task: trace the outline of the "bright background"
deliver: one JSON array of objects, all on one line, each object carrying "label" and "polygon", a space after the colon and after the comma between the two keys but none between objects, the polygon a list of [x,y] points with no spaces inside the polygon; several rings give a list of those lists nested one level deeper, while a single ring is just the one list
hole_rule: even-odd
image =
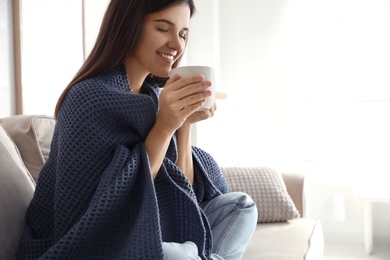
[{"label": "bright background", "polygon": [[[227,99],[217,101],[218,109],[214,118],[198,124],[194,130],[194,140],[197,145],[211,153],[222,166],[271,166],[283,172],[301,172],[308,175],[310,200],[308,204],[309,217],[321,219],[326,239],[360,241],[362,237],[362,202],[354,197],[355,188],[377,189],[385,184],[390,171],[390,9],[390,0],[196,0],[198,11],[192,21],[189,44],[183,64],[215,66],[217,73],[217,89],[227,94]],[[53,114],[57,98],[79,67],[93,45],[108,0],[21,0],[22,6],[23,57],[22,61],[23,105],[25,114]],[[13,114],[13,102],[12,19],[10,8],[12,1],[2,0],[0,4],[0,73],[0,117]],[[374,208],[374,232],[376,240],[389,243],[390,238],[390,206],[384,203],[375,203]]]}]

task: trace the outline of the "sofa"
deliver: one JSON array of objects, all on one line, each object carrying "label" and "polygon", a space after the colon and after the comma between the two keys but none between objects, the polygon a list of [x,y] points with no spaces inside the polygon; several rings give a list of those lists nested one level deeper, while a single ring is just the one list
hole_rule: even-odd
[{"label": "sofa", "polygon": [[[306,217],[305,174],[280,173],[269,167],[262,167],[220,167],[228,182],[230,191],[242,191],[248,193],[255,201],[258,211],[258,224],[250,243],[243,257],[244,260],[262,259],[267,260],[322,260],[324,245],[323,233],[320,221]],[[56,122],[52,117],[41,115],[17,115],[0,119],[0,255],[0,260],[10,260],[15,259],[19,239],[24,225],[26,209],[32,197],[36,181],[40,170],[48,156],[50,149],[50,144]]]}]

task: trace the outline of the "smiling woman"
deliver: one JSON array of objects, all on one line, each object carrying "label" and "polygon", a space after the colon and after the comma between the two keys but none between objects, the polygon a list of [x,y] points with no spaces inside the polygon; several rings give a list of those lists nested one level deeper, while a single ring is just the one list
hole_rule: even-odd
[{"label": "smiling woman", "polygon": [[174,62],[180,58],[184,51],[186,44],[186,40],[185,36],[189,29],[190,18],[192,11],[186,4],[179,4],[167,9],[146,15],[143,19],[143,25],[137,42],[133,49],[125,59],[124,63],[126,67],[130,85],[133,92],[138,93],[146,76],[150,73],[155,76],[163,78],[168,77],[168,73],[174,65]]},{"label": "smiling woman", "polygon": [[256,205],[247,194],[240,192],[229,193],[226,181],[218,165],[211,155],[191,144],[191,125],[212,118],[216,109],[215,103],[206,110],[198,111],[210,94],[211,82],[201,75],[187,77],[175,75],[168,79],[169,71],[177,66],[187,45],[186,37],[195,8],[192,0],[111,0],[106,12],[95,44],[89,56],[59,98],[56,109],[56,123],[49,156],[39,175],[34,195],[27,212],[27,222],[20,245],[20,259],[50,258],[60,256],[65,259],[95,259],[103,257],[109,259],[240,259],[244,252],[256,227],[257,217]]}]

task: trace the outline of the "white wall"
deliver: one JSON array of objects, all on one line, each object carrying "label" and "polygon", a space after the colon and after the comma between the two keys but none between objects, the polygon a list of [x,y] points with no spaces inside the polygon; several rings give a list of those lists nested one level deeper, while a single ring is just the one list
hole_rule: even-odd
[{"label": "white wall", "polygon": [[82,19],[82,5],[80,0],[63,0],[59,1],[41,0],[22,0],[22,68],[22,75],[23,101],[24,113],[31,114],[42,114],[53,115],[55,106],[59,96],[70,81],[81,65],[83,60],[83,42]]},{"label": "white wall", "polygon": [[[284,9],[288,1],[246,1],[244,5],[237,1],[228,0],[220,1],[204,1],[197,1],[198,12],[194,18],[191,30],[189,47],[187,51],[188,63],[197,64],[203,62],[217,66],[219,74],[218,90],[226,92],[228,96],[228,100],[217,100],[218,110],[216,116],[211,120],[197,124],[199,136],[197,143],[200,147],[204,147],[213,154],[222,165],[250,165],[266,164],[291,169],[302,169],[303,157],[300,150],[301,136],[300,128],[300,114],[302,107],[299,85],[294,74],[295,70],[296,48],[290,43],[295,41],[294,34],[284,28],[283,20],[288,19],[285,15]],[[255,153],[249,153],[244,156],[236,156],[248,150],[248,144]],[[216,3],[219,11],[215,13]],[[217,22],[212,15],[217,15]],[[210,57],[215,58],[210,63]],[[233,147],[228,151],[226,147]],[[214,133],[209,129],[215,129]]]},{"label": "white wall", "polygon": [[84,0],[84,25],[85,23],[84,31],[85,51],[86,57],[90,53],[96,40],[105,11],[110,0]]},{"label": "white wall", "polygon": [[13,38],[12,15],[12,0],[4,0],[0,2],[0,58],[0,113],[0,117],[8,116],[14,113],[14,105],[13,101],[14,97],[13,88],[14,90],[14,73],[13,66],[14,68],[13,55]]},{"label": "white wall", "polygon": [[[382,92],[390,81],[386,81],[384,67],[390,72],[390,52],[384,48],[379,51],[375,47],[390,43],[387,33],[375,35],[373,31],[384,30],[381,26],[372,28],[374,23],[366,24],[361,21],[355,26],[356,31],[347,29],[329,17],[331,1],[281,0],[197,0],[198,12],[193,20],[186,62],[190,64],[216,65],[220,76],[217,88],[227,92],[228,100],[217,100],[218,109],[214,118],[197,124],[197,145],[211,153],[222,166],[251,165],[272,166],[281,171],[302,172],[308,175],[310,200],[309,215],[322,221],[326,239],[362,240],[363,224],[362,201],[355,198],[353,192],[362,175],[371,176],[365,184],[375,187],[375,182],[389,173],[381,171],[368,162],[363,169],[359,157],[342,163],[335,162],[331,151],[325,154],[333,159],[328,162],[309,162],[313,146],[307,137],[311,135],[319,152],[318,145],[334,145],[333,150],[337,156],[351,157],[344,151],[348,144],[343,138],[355,143],[356,149],[382,148],[382,143],[377,146],[363,142],[364,147],[359,146],[359,135],[346,120],[350,115],[343,110],[338,119],[353,132],[342,132],[336,141],[309,131],[320,131],[324,123],[319,116],[315,121],[310,121],[317,115],[312,104],[313,100],[338,98],[351,101],[381,95],[385,100],[390,92]],[[390,205],[377,202],[374,206],[374,235],[377,240],[390,241]],[[345,6],[355,3],[361,5],[345,11],[363,14],[361,7],[368,1],[345,1]],[[363,20],[389,26],[390,17],[379,16]],[[374,121],[370,115],[361,118],[356,114],[355,125],[361,127]],[[381,117],[377,115],[374,129],[382,125]],[[363,155],[371,155],[375,150],[365,150]],[[335,109],[333,116],[338,115]],[[334,125],[336,133],[338,125]],[[372,78],[372,84],[367,80]],[[352,88],[346,89],[346,84]]]}]

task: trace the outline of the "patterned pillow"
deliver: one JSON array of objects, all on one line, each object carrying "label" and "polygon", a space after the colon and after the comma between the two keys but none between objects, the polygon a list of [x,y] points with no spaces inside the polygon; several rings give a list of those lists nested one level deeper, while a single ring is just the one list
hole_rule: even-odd
[{"label": "patterned pillow", "polygon": [[225,167],[221,169],[227,179],[229,186],[229,191],[239,191],[244,192],[251,196],[258,208],[258,223],[273,222],[281,222],[300,217],[299,212],[287,191],[282,175],[271,168],[265,167]]}]

